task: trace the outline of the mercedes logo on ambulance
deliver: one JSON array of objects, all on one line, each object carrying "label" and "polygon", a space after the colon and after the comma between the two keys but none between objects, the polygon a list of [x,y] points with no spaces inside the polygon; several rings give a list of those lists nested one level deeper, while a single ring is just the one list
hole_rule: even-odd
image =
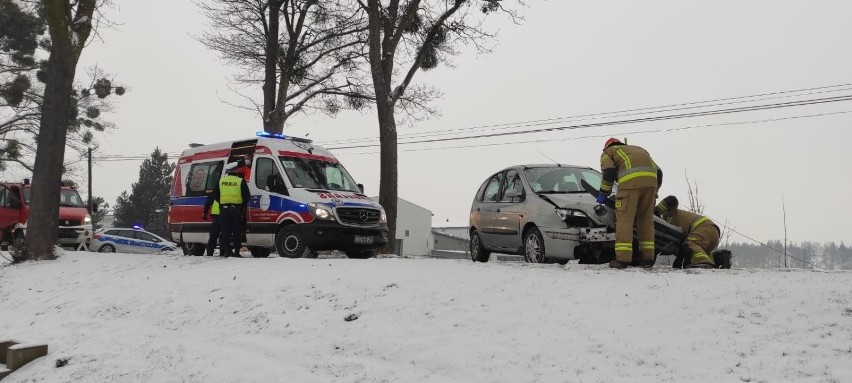
[{"label": "mercedes logo on ambulance", "polygon": [[359,217],[362,222],[366,222],[368,219],[368,214],[366,210],[360,210],[359,215]]}]

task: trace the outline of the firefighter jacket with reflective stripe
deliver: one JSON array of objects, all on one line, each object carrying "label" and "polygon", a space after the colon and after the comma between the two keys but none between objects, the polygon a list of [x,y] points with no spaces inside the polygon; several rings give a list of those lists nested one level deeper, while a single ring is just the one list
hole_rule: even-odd
[{"label": "firefighter jacket with reflective stripe", "polygon": [[603,175],[600,190],[605,195],[611,194],[613,183],[618,182],[619,190],[627,190],[654,187],[659,187],[662,181],[662,172],[653,160],[648,152],[641,147],[630,145],[620,145],[616,144],[604,149],[601,159],[601,168]]},{"label": "firefighter jacket with reflective stripe", "polygon": [[679,209],[667,210],[664,203],[662,202],[656,206],[657,211],[664,220],[669,223],[680,227],[684,236],[686,236],[700,226],[711,225],[716,226],[714,222],[705,216]]}]

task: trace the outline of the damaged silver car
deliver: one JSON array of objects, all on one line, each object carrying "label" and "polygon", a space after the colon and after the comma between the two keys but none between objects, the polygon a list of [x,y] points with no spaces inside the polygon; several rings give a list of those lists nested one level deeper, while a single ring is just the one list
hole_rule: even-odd
[{"label": "damaged silver car", "polygon": [[[597,204],[593,193],[600,186],[601,174],[593,168],[555,164],[512,166],[489,177],[480,187],[473,201],[470,216],[470,252],[472,261],[487,262],[491,252],[523,255],[527,262],[564,264],[576,258],[581,263],[606,263],[615,255],[612,248],[615,237],[615,215],[613,210]],[[680,229],[655,218],[657,254],[672,254],[677,251],[681,238]]]}]

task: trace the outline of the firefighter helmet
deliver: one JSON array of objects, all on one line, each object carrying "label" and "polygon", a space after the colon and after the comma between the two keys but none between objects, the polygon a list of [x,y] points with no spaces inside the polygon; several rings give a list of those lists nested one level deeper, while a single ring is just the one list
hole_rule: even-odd
[{"label": "firefighter helmet", "polygon": [[621,144],[621,141],[616,138],[609,138],[605,143],[604,149],[605,149],[614,144]]}]

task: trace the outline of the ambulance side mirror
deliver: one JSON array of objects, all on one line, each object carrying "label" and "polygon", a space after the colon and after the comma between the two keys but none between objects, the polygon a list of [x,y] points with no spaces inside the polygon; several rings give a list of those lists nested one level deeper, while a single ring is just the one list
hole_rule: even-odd
[{"label": "ambulance side mirror", "polygon": [[357,184],[358,187],[362,194],[364,191],[364,185],[359,183],[360,184]]}]

